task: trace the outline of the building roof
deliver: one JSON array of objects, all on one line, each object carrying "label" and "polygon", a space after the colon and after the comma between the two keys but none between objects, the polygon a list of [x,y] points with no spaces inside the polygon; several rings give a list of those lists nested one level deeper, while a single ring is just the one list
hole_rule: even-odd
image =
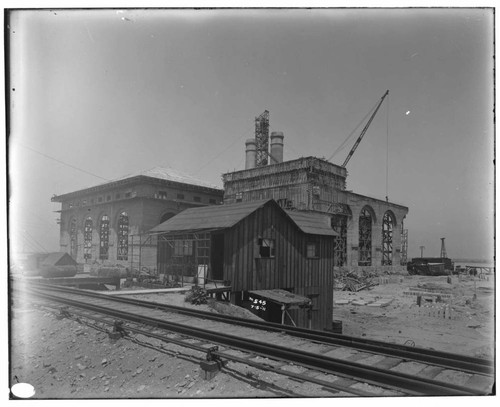
[{"label": "building roof", "polygon": [[258,201],[230,204],[187,209],[159,225],[150,230],[150,233],[166,233],[224,229],[232,227],[258,209],[268,204],[272,204],[282,211],[305,233],[332,236],[337,236],[337,234],[331,227],[327,227],[326,220],[327,216],[314,213],[302,213],[299,215],[292,215],[292,212],[285,211],[272,199]]},{"label": "building roof", "polygon": [[316,234],[337,236],[338,234],[332,229],[331,224],[331,217],[327,215],[320,213],[309,212],[295,211],[287,211],[287,213],[299,227],[304,233],[312,234]]},{"label": "building roof", "polygon": [[76,261],[67,253],[65,252],[52,252],[54,253],[49,253],[43,260],[40,265],[46,266],[69,265],[77,265]]},{"label": "building roof", "polygon": [[68,199],[90,193],[94,193],[106,190],[112,188],[125,185],[142,180],[144,180],[144,177],[162,181],[179,183],[193,187],[206,188],[222,193],[223,189],[219,186],[196,178],[190,175],[168,167],[155,167],[150,169],[127,175],[92,187],[86,188],[68,193],[59,195],[54,195],[51,200],[54,202],[61,202]]},{"label": "building roof", "polygon": [[199,186],[209,188],[217,189],[221,189],[220,186],[198,179],[188,174],[174,169],[170,167],[155,167],[150,169],[127,175],[123,177],[114,180],[110,182],[118,181],[139,176],[144,176],[157,179],[186,184]]}]

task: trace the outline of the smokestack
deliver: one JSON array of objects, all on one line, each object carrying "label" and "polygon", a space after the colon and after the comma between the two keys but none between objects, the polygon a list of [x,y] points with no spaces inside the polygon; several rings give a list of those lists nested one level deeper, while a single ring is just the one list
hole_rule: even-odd
[{"label": "smokestack", "polygon": [[272,157],[271,160],[271,164],[282,163],[283,161],[283,154],[284,146],[283,141],[284,137],[283,132],[272,132],[270,136],[271,144],[271,151],[270,153]]},{"label": "smokestack", "polygon": [[256,143],[255,139],[247,139],[245,144],[246,146],[246,152],[245,169],[250,169],[255,168],[256,162]]}]

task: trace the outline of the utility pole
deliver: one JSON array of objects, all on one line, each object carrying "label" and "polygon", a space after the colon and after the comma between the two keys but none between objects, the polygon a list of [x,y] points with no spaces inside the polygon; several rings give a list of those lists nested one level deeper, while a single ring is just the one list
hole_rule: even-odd
[{"label": "utility pole", "polygon": [[421,258],[423,258],[423,252],[425,248],[425,246],[420,246],[421,254]]}]

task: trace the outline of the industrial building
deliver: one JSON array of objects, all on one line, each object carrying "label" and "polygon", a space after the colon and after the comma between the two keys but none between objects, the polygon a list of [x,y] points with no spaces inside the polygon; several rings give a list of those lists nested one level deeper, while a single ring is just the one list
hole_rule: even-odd
[{"label": "industrial building", "polygon": [[270,153],[267,152],[268,134],[268,111],[256,118],[256,137],[246,141],[246,150],[245,169],[224,174],[224,203],[251,202],[266,199],[275,199],[282,208],[291,211],[302,211],[326,214],[330,217],[332,227],[338,234],[335,243],[335,266],[347,268],[352,271],[370,270],[375,272],[396,271],[406,264],[407,254],[407,232],[404,228],[404,220],[408,212],[407,207],[384,200],[377,199],[346,190],[347,171],[345,165],[354,151],[351,151],[345,163],[341,166],[316,157],[303,157],[284,162],[284,134],[280,132],[272,132],[270,136]]},{"label": "industrial building", "polygon": [[171,217],[187,208],[211,205],[221,205],[223,198],[223,191],[216,186],[169,168],[156,167],[145,171],[92,187],[52,197],[52,202],[61,202],[60,219],[60,250],[70,254],[79,264],[96,265],[117,265],[139,269],[146,267],[151,270],[155,270],[157,266],[157,241],[147,237],[146,232]]}]

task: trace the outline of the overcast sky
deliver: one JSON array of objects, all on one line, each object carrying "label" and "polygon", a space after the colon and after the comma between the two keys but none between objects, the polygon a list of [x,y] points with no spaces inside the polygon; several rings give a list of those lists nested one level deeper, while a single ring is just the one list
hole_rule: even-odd
[{"label": "overcast sky", "polygon": [[[311,155],[328,158],[333,154],[388,89],[390,93],[348,165],[348,190],[384,200],[388,189],[389,200],[410,207],[404,224],[409,230],[409,257],[420,256],[420,246],[425,246],[425,256],[439,256],[441,237],[445,237],[449,258],[493,257],[493,11],[484,9],[169,10],[114,10],[34,10],[13,13],[10,23],[11,129],[9,149],[11,238],[14,250],[59,250],[58,204],[50,202],[51,195],[74,191],[157,166],[168,166],[222,186],[221,173],[244,169],[244,141],[253,136],[255,117],[269,109],[271,131],[285,132],[285,160]],[[341,165],[360,131],[360,126],[346,147],[334,156],[331,162]]]}]

